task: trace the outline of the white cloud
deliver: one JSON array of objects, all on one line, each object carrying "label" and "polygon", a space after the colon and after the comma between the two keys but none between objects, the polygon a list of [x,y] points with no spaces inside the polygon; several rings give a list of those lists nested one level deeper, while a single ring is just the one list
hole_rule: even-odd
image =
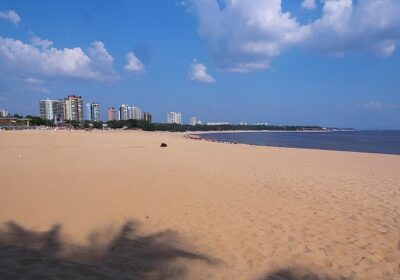
[{"label": "white cloud", "polygon": [[115,72],[113,68],[113,65],[114,59],[105,47],[104,43],[100,41],[96,41],[92,42],[91,46],[88,50],[88,56],[89,56],[91,60],[91,64],[95,67],[97,72],[101,73],[102,76],[106,79],[117,79],[118,77]]},{"label": "white cloud", "polygon": [[52,46],[53,44],[53,42],[47,39],[43,39],[37,36],[31,32],[29,32],[29,40],[33,46],[37,47],[48,48]]},{"label": "white cloud", "polygon": [[280,54],[282,50],[302,40],[307,34],[307,29],[300,26],[291,14],[282,10],[281,4],[281,0],[254,0],[250,1],[238,0],[225,0],[223,8],[216,0],[194,0],[194,4],[199,21],[199,32],[202,37],[207,39],[214,58],[219,68],[226,71],[243,72],[268,68],[270,60],[274,57]]},{"label": "white cloud", "polygon": [[15,25],[19,25],[17,24],[21,21],[21,17],[13,10],[10,10],[6,11],[0,11],[0,19],[5,19],[3,20],[9,21]]},{"label": "white cloud", "polygon": [[370,101],[361,104],[357,104],[356,107],[364,109],[373,110],[378,110],[395,109],[400,109],[400,105],[398,104],[394,104],[384,103],[377,101]]},{"label": "white cloud", "polygon": [[200,82],[205,83],[213,83],[216,81],[215,80],[212,76],[207,73],[207,69],[205,65],[197,62],[195,59],[191,64],[190,67],[188,75],[188,78],[191,80]]},{"label": "white cloud", "polygon": [[36,46],[32,44],[28,44],[16,39],[0,37],[0,69],[21,76],[28,76],[47,78],[72,78],[105,81],[113,80],[117,77],[112,67],[112,58],[107,51],[102,42],[93,42],[86,54],[80,47],[59,49],[53,47],[48,43],[44,44],[42,39],[36,42]]},{"label": "white cloud", "polygon": [[134,53],[135,52],[129,52],[126,56],[127,64],[125,65],[125,69],[132,72],[139,73],[143,72],[145,70],[145,66],[137,57]]},{"label": "white cloud", "polygon": [[312,36],[305,44],[308,47],[330,53],[358,53],[367,52],[376,54],[382,56],[389,56],[396,50],[397,42],[400,38],[400,1],[396,0],[361,0],[357,1],[347,0],[328,0],[324,2],[322,16],[310,25]]},{"label": "white cloud", "polygon": [[[215,62],[220,69],[225,71],[246,72],[268,68],[272,59],[278,56],[287,49],[296,48],[315,51],[331,55],[354,53],[372,53],[381,56],[388,56],[394,53],[400,39],[400,0],[327,0],[321,1],[322,9],[320,17],[310,23],[302,24],[292,14],[282,9],[282,0],[192,0],[192,8],[198,19],[198,31],[201,37],[207,41],[209,49]],[[315,8],[316,2],[307,0],[302,2],[303,8]]]},{"label": "white cloud", "polygon": [[316,0],[304,0],[301,5],[302,8],[310,10],[314,10],[316,7]]},{"label": "white cloud", "polygon": [[240,73],[244,73],[251,72],[257,70],[261,70],[266,69],[270,67],[270,64],[267,62],[247,62],[249,63],[243,62],[239,62],[234,65],[231,65],[229,68],[223,69],[229,72]]},{"label": "white cloud", "polygon": [[175,5],[178,6],[183,6],[184,7],[188,5],[187,0],[177,0],[176,2],[175,0]]},{"label": "white cloud", "polygon": [[30,91],[38,92],[43,93],[48,93],[49,91],[49,90],[46,86],[46,85],[45,81],[44,81],[31,76],[24,79],[23,80],[23,81],[25,84],[24,88],[29,90]]},{"label": "white cloud", "polygon": [[43,81],[40,80],[32,77],[29,77],[24,80],[29,84],[43,84]]}]

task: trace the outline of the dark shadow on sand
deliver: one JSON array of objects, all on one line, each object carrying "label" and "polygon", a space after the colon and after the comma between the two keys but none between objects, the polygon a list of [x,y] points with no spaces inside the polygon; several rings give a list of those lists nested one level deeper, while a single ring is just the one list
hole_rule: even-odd
[{"label": "dark shadow on sand", "polygon": [[309,270],[310,269],[295,267],[297,268],[286,268],[271,272],[264,276],[265,277],[260,278],[260,280],[349,280],[348,278],[340,277],[339,278],[315,273]]},{"label": "dark shadow on sand", "polygon": [[52,227],[49,231],[40,233],[28,230],[13,222],[8,222],[0,232],[0,279],[129,279],[185,279],[186,266],[198,261],[213,265],[217,263],[217,261],[204,255],[182,249],[176,233],[169,231],[158,232],[147,236],[141,236],[137,235],[137,224],[133,222],[126,223],[119,232],[106,247],[98,248],[94,245],[83,247],[75,246],[62,241],[60,237],[61,226],[57,225]]}]

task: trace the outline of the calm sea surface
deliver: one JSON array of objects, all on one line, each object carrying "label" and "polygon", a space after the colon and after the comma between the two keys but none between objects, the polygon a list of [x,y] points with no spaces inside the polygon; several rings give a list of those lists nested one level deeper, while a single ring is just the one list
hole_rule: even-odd
[{"label": "calm sea surface", "polygon": [[395,154],[400,155],[400,131],[341,131],[339,132],[251,132],[229,133],[213,133],[200,135],[202,138],[206,139],[257,145],[272,146],[318,149],[361,152],[389,154]]}]

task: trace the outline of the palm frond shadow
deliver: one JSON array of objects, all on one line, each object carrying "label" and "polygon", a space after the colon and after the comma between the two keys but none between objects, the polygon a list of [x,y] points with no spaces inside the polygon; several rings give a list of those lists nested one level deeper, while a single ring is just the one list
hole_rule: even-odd
[{"label": "palm frond shadow", "polygon": [[[14,222],[8,222],[0,232],[0,279],[146,279],[184,279],[187,265],[192,262],[201,262],[211,265],[217,265],[218,261],[207,256],[189,251],[184,249],[176,233],[171,231],[159,232],[145,236],[138,236],[137,231],[138,224],[134,222],[129,222],[124,225],[119,232],[105,248],[100,248],[95,245],[95,233],[88,247],[71,246],[60,239],[61,225],[55,225],[49,231],[40,233],[28,230]],[[65,254],[67,248],[72,248]]]}]

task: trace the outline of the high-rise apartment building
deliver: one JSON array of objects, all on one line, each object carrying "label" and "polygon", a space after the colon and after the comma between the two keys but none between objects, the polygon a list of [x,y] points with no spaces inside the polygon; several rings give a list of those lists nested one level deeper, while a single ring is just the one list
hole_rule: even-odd
[{"label": "high-rise apartment building", "polygon": [[191,117],[189,121],[189,125],[195,126],[196,124],[197,126],[197,121],[196,117]]},{"label": "high-rise apartment building", "polygon": [[81,122],[85,121],[84,120],[84,108],[82,96],[70,95],[64,99],[64,116],[66,120],[71,120]]},{"label": "high-rise apartment building", "polygon": [[167,115],[167,122],[170,124],[181,124],[181,113],[179,112],[169,112]]},{"label": "high-rise apartment building", "polygon": [[100,107],[99,103],[95,102],[90,104],[90,120],[94,122],[100,122],[101,119],[100,114]]},{"label": "high-rise apartment building", "polygon": [[128,120],[130,117],[129,106],[124,104],[122,104],[119,109],[119,120]]},{"label": "high-rise apartment building", "polygon": [[127,120],[131,119],[140,120],[142,119],[142,112],[141,108],[137,107],[132,107],[128,105],[122,104],[120,107],[119,113],[120,115],[120,120]]},{"label": "high-rise apartment building", "polygon": [[111,107],[109,108],[108,109],[108,121],[111,121],[116,120],[116,109],[112,107]]},{"label": "high-rise apartment building", "polygon": [[150,123],[152,122],[152,117],[151,113],[147,112],[144,112],[143,115],[143,120]]},{"label": "high-rise apartment building", "polygon": [[141,108],[137,107],[131,107],[131,111],[132,113],[131,118],[137,120],[141,120],[142,118],[142,112]]},{"label": "high-rise apartment building", "polygon": [[43,119],[59,121],[63,121],[61,120],[64,119],[64,104],[63,100],[56,100],[47,99],[43,100],[39,100],[39,116]]},{"label": "high-rise apartment building", "polygon": [[85,120],[91,121],[91,103],[86,103],[85,106]]},{"label": "high-rise apartment building", "polygon": [[128,119],[133,119],[134,114],[133,109],[133,107],[129,106],[128,107]]},{"label": "high-rise apartment building", "polygon": [[0,111],[0,117],[8,117],[9,115],[9,114],[6,110],[2,109]]}]

